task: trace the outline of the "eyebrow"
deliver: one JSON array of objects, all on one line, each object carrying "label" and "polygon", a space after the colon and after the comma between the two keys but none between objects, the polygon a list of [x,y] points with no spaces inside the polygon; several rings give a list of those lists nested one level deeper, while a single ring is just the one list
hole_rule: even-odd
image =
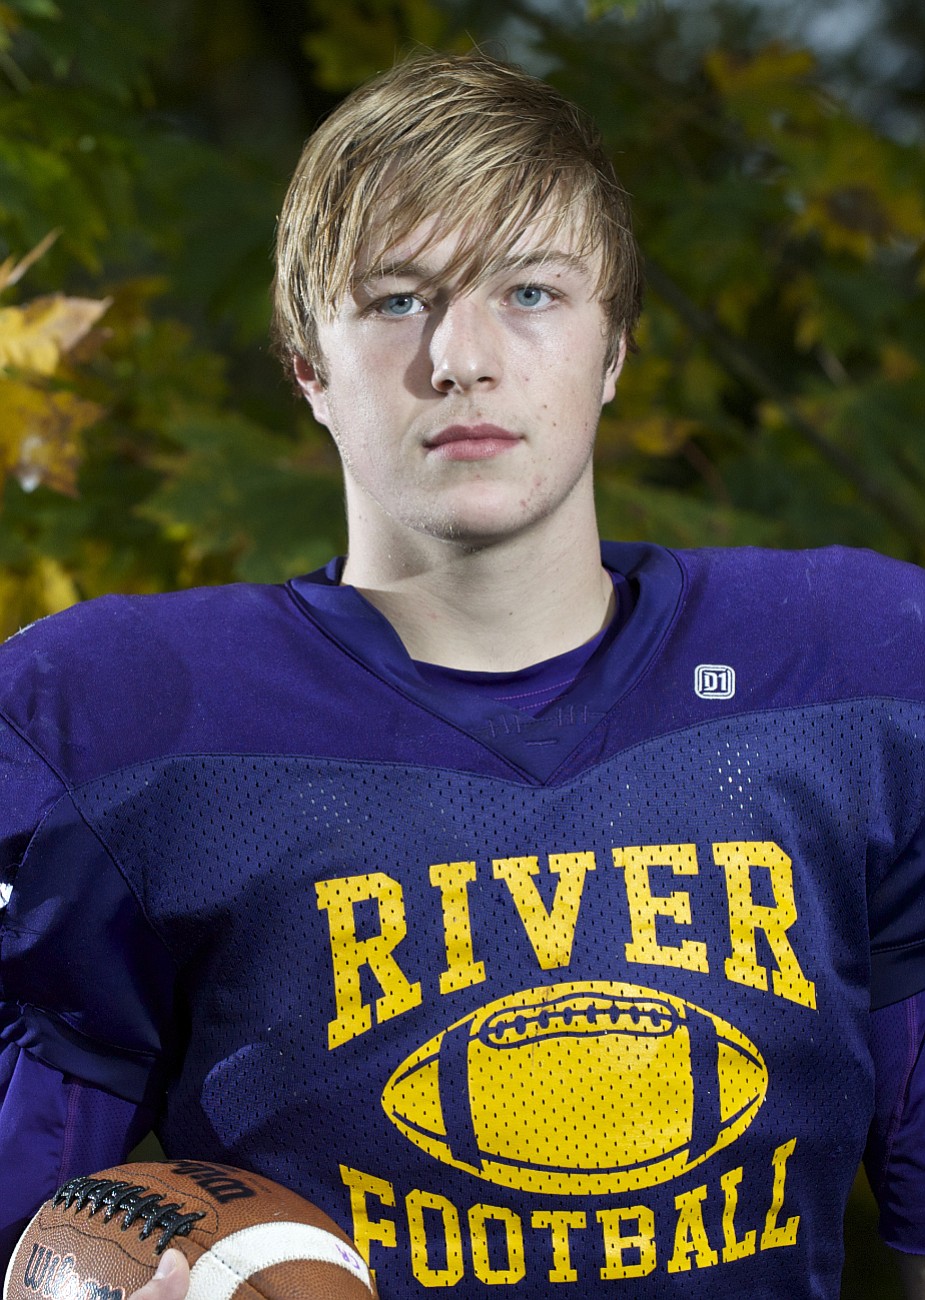
[{"label": "eyebrow", "polygon": [[[502,274],[507,271],[526,269],[545,264],[555,264],[589,277],[591,273],[586,259],[577,254],[555,249],[540,249],[519,254],[509,254],[489,266],[488,275]],[[439,279],[442,270],[415,260],[407,261],[397,260],[374,265],[366,272],[358,277],[355,282],[358,287],[389,278],[405,278],[424,281]]]}]

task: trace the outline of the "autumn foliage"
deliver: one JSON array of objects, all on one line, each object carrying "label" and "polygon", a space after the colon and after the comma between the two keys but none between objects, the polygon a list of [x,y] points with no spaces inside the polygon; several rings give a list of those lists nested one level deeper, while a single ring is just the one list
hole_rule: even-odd
[{"label": "autumn foliage", "polygon": [[634,202],[650,287],[639,343],[601,427],[597,489],[603,532],[679,544],[870,545],[918,562],[925,558],[925,269],[925,159],[919,145],[890,138],[831,93],[809,51],[757,38],[746,20],[717,5],[707,38],[685,36],[685,7],[600,1],[555,19],[541,6],[411,0],[188,1],[128,6],[118,0],[0,0],[0,634],[78,599],[113,590],[149,591],[198,582],[276,580],[319,563],[344,544],[337,465],[328,443],[266,353],[270,251],[276,210],[305,133],[338,96],[414,41],[451,48],[495,40],[515,13],[525,54],[597,117]]}]

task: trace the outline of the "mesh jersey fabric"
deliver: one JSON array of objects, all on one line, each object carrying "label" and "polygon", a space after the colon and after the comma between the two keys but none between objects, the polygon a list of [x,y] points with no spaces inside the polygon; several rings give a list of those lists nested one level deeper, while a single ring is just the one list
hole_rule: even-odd
[{"label": "mesh jersey fabric", "polygon": [[[126,1100],[160,1106],[159,1129],[168,1152],[250,1166],[297,1188],[342,1222],[374,1264],[384,1300],[450,1285],[463,1296],[497,1284],[516,1297],[609,1293],[613,1280],[632,1279],[635,1296],[837,1296],[843,1207],[873,1113],[868,1002],[892,1002],[922,987],[923,746],[922,575],[908,567],[853,553],[672,553],[649,547],[610,547],[604,560],[636,586],[636,608],[621,634],[567,695],[533,719],[494,702],[445,701],[416,674],[390,627],[331,571],[287,585],[99,602],[39,625],[0,650],[6,787],[14,796],[5,870],[14,885],[0,941],[5,1041]],[[858,595],[876,588],[882,599],[872,614]]]}]

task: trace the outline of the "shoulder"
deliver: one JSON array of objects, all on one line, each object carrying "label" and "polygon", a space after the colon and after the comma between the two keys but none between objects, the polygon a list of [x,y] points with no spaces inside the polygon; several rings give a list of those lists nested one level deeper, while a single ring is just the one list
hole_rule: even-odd
[{"label": "shoulder", "polygon": [[164,641],[177,639],[184,643],[189,637],[201,637],[232,620],[232,626],[256,613],[263,614],[288,601],[282,586],[239,583],[148,595],[106,595],[83,602],[28,626],[8,639],[0,648],[0,662],[5,663],[23,654],[33,654],[44,646],[67,646],[73,653],[94,655],[102,637],[109,646],[116,642],[155,636]]},{"label": "shoulder", "polygon": [[692,594],[698,594],[713,627],[724,621],[740,630],[740,636],[769,672],[785,670],[796,680],[812,678],[821,694],[835,697],[875,695],[921,701],[925,696],[925,572],[919,567],[865,550],[835,547],[789,552],[750,550],[688,554],[684,559],[690,578]]},{"label": "shoulder", "polygon": [[675,552],[684,567],[691,573],[721,576],[742,582],[780,583],[799,584],[804,593],[826,597],[850,590],[859,581],[870,579],[887,582],[892,587],[925,589],[925,571],[917,566],[870,550],[833,545],[821,548],[798,550],[776,550],[753,547],[683,550]]},{"label": "shoulder", "polygon": [[883,628],[885,623],[904,626],[910,635],[920,635],[925,629],[925,569],[869,550],[837,546],[790,551],[755,548],[712,548],[677,550],[637,544],[605,544],[604,555],[607,563],[641,582],[664,580],[674,564],[687,598],[704,599],[725,611],[754,612],[764,619],[811,617],[814,624],[831,620],[834,627],[848,620],[853,627],[859,623]]},{"label": "shoulder", "polygon": [[643,593],[649,580],[656,587],[671,560],[679,576],[668,654],[684,661],[678,671],[688,677],[697,663],[733,665],[742,679],[761,684],[766,703],[791,703],[801,691],[821,700],[872,696],[925,700],[925,569],[866,550],[833,547],[810,550],[790,551],[743,548],[664,551],[641,547],[633,575]]},{"label": "shoulder", "polygon": [[780,551],[751,548],[678,552],[678,556],[694,589],[708,589],[710,597],[733,609],[753,611],[763,619],[788,622],[803,618],[816,630],[830,625],[832,631],[857,634],[861,628],[869,629],[880,638],[902,634],[918,638],[925,629],[925,569],[867,550],[834,546],[812,550]]},{"label": "shoulder", "polygon": [[38,690],[54,682],[56,688],[92,682],[115,691],[128,684],[137,684],[147,676],[182,673],[192,664],[219,658],[233,646],[238,649],[242,642],[257,641],[290,604],[283,588],[242,584],[154,595],[134,596],[104,596],[72,607],[25,628],[0,646],[0,705],[27,680]]},{"label": "shoulder", "polygon": [[261,678],[292,621],[291,600],[283,587],[244,584],[146,596],[104,596],[39,621],[0,645],[0,717],[57,770],[75,777],[86,769],[82,759],[91,752],[108,754],[112,763],[131,761],[146,749],[149,740],[159,748],[194,742],[189,725],[199,717],[218,716],[227,706],[230,672],[234,671],[234,694],[247,696],[250,681]]}]

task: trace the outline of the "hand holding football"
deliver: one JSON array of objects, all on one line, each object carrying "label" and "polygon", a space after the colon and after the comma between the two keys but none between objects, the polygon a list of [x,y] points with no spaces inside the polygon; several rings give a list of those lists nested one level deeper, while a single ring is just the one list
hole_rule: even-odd
[{"label": "hand holding football", "polygon": [[145,1284],[140,1290],[132,1293],[127,1300],[186,1300],[189,1287],[189,1266],[184,1255],[175,1248],[168,1248],[162,1257],[153,1279]]},{"label": "hand holding football", "polygon": [[36,1214],[18,1244],[7,1273],[3,1300],[34,1300],[38,1292],[63,1300],[124,1300],[153,1279],[158,1263],[167,1247],[178,1248],[190,1264],[189,1300],[369,1300],[377,1294],[367,1266],[345,1234],[325,1213],[296,1194],[258,1175],[215,1164],[181,1160],[163,1164],[143,1163],[118,1166],[68,1182]]}]

